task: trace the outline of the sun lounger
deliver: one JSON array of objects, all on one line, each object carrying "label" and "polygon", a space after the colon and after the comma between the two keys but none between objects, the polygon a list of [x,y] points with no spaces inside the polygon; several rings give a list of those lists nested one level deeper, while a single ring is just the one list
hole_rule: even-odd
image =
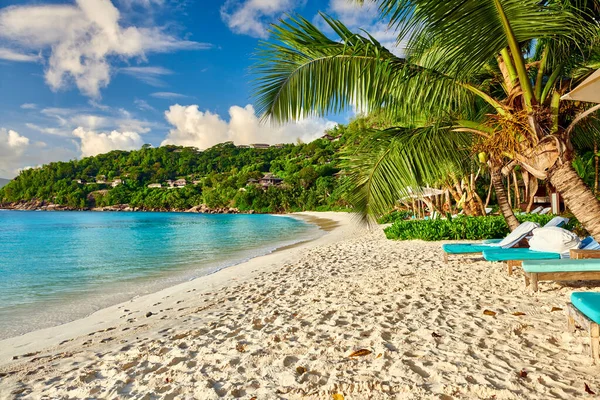
[{"label": "sun lounger", "polygon": [[551,207],[546,207],[548,208],[545,208],[539,212],[540,215],[544,215],[548,214],[551,210]]},{"label": "sun lounger", "polygon": [[528,248],[511,248],[507,249],[497,248],[492,248],[484,251],[483,256],[487,261],[506,262],[508,274],[512,276],[513,268],[518,266],[522,266],[522,262],[526,260],[548,260],[566,258],[600,258],[600,252],[596,257],[591,251],[600,250],[600,244],[594,240],[591,236],[581,241],[580,248],[572,251],[577,255],[581,254],[587,257],[572,257],[571,252],[564,254],[553,252],[545,252],[532,250]]},{"label": "sun lounger", "polygon": [[445,244],[441,246],[444,252],[444,259],[447,263],[449,254],[466,254],[481,253],[485,250],[491,247],[508,248],[513,247],[539,226],[539,224],[527,221],[521,224],[504,239],[496,243],[469,243]]},{"label": "sun lounger", "polygon": [[527,260],[523,261],[522,266],[525,276],[526,287],[530,285],[534,292],[538,291],[538,282],[547,280],[558,281],[595,280],[600,280],[600,259],[589,259],[572,259],[550,260]]},{"label": "sun lounger", "polygon": [[499,249],[493,248],[495,249],[484,250],[482,254],[487,261],[502,262],[506,262],[508,275],[512,275],[514,267],[521,265],[524,260],[540,260],[561,259],[561,253],[544,252],[531,250],[528,248],[519,248]]},{"label": "sun lounger", "polygon": [[577,326],[588,331],[590,336],[591,344],[591,351],[595,364],[600,364],[600,293],[596,292],[573,292],[571,295],[571,302],[567,307],[568,327],[571,332],[575,331]]},{"label": "sun lounger", "polygon": [[[448,255],[471,254],[471,255],[480,254],[485,250],[501,248],[512,248],[531,233],[534,229],[540,226],[536,223],[527,221],[521,224],[504,239],[492,239],[477,243],[465,243],[445,244],[441,246],[444,252],[444,261],[448,263]],[[559,227],[565,225],[570,219],[556,216],[543,227],[548,227],[555,226]]]},{"label": "sun lounger", "polygon": [[533,214],[537,214],[539,213],[544,209],[542,208],[544,207],[540,206],[536,208],[529,213]]}]

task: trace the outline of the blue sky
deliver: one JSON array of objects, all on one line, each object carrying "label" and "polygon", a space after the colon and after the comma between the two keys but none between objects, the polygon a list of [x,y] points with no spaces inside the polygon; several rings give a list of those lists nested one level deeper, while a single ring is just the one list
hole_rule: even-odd
[{"label": "blue sky", "polygon": [[318,23],[317,11],[324,11],[339,18],[354,29],[366,28],[385,43],[393,41],[393,36],[377,18],[373,7],[362,9],[345,0],[57,0],[50,1],[3,0],[0,7],[0,119],[0,177],[13,177],[21,169],[53,161],[79,158],[117,149],[138,149],[143,143],[188,145],[203,148],[228,140],[241,144],[257,142],[279,143],[313,139],[337,122],[346,122],[348,115],[309,119],[281,127],[260,124],[252,106],[250,77],[248,71],[258,40],[268,39],[267,26],[293,11]]}]

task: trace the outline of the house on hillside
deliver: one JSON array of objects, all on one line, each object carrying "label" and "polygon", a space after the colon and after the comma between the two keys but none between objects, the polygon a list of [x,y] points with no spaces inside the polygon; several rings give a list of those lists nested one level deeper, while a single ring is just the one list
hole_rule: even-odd
[{"label": "house on hillside", "polygon": [[184,178],[176,180],[175,181],[171,183],[173,183],[173,187],[178,188],[184,187],[188,184],[187,183],[186,179],[182,179]]},{"label": "house on hillside", "polygon": [[159,183],[153,183],[146,186],[149,188],[162,188],[162,185]]},{"label": "house on hillside", "polygon": [[265,174],[259,181],[259,184],[264,188],[266,188],[270,186],[278,186],[282,184],[283,183],[283,179],[276,176],[270,173],[267,173],[269,174]]},{"label": "house on hillside", "polygon": [[120,179],[115,179],[115,180],[110,183],[110,184],[113,188],[118,186],[119,185],[123,183],[124,182]]},{"label": "house on hillside", "polygon": [[336,137],[328,134],[325,135],[320,138],[327,140],[331,142],[338,141],[340,140],[341,135]]},{"label": "house on hillside", "polygon": [[266,149],[270,148],[270,145],[268,144],[262,144],[258,143],[256,144],[252,144],[249,146],[255,149]]},{"label": "house on hillside", "polygon": [[249,148],[252,146],[246,145],[238,145],[235,147],[240,148]]},{"label": "house on hillside", "polygon": [[276,144],[271,147],[278,148],[282,148],[286,145],[283,143],[279,143],[281,144]]},{"label": "house on hillside", "polygon": [[259,181],[257,179],[251,178],[249,179],[248,179],[246,184],[249,185],[255,185],[259,183]]}]

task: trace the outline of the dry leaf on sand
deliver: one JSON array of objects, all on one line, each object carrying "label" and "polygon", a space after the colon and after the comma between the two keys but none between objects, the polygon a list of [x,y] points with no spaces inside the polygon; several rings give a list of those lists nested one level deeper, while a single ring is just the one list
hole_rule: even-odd
[{"label": "dry leaf on sand", "polygon": [[296,368],[296,372],[300,375],[304,374],[307,370],[305,367],[299,366]]},{"label": "dry leaf on sand", "polygon": [[372,353],[370,350],[364,349],[360,349],[350,354],[348,357],[359,357],[368,355]]},{"label": "dry leaf on sand", "polygon": [[584,383],[585,387],[585,392],[591,395],[593,395],[596,393],[594,392],[590,389],[590,388],[587,383]]},{"label": "dry leaf on sand", "polygon": [[487,309],[483,311],[483,314],[489,316],[496,316],[496,312],[489,310],[488,311]]},{"label": "dry leaf on sand", "polygon": [[345,399],[343,395],[337,393],[332,395],[333,400],[343,400]]},{"label": "dry leaf on sand", "polygon": [[526,371],[523,369],[522,369],[519,374],[520,378],[526,378],[528,375],[527,371]]},{"label": "dry leaf on sand", "polygon": [[552,307],[551,312],[560,311],[564,310],[563,309],[558,307]]},{"label": "dry leaf on sand", "polygon": [[515,312],[511,315],[516,316],[522,316],[526,315],[525,313],[521,312]]}]

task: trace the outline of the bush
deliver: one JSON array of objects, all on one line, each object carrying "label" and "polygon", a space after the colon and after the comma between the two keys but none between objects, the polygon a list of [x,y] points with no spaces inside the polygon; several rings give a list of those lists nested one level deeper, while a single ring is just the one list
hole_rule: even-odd
[{"label": "bush", "polygon": [[[510,231],[508,226],[502,216],[485,216],[478,217],[458,216],[451,219],[419,220],[398,220],[391,226],[384,230],[387,238],[395,240],[411,240],[418,239],[428,241],[451,240],[477,240],[499,238],[505,237]],[[543,225],[550,221],[554,216],[550,215],[526,214],[528,215],[517,215],[518,222],[531,221]]]},{"label": "bush", "polygon": [[405,220],[411,217],[412,217],[413,213],[409,211],[404,210],[398,211],[399,210],[395,210],[378,219],[377,222],[379,224],[383,224],[392,223],[398,220]]}]

